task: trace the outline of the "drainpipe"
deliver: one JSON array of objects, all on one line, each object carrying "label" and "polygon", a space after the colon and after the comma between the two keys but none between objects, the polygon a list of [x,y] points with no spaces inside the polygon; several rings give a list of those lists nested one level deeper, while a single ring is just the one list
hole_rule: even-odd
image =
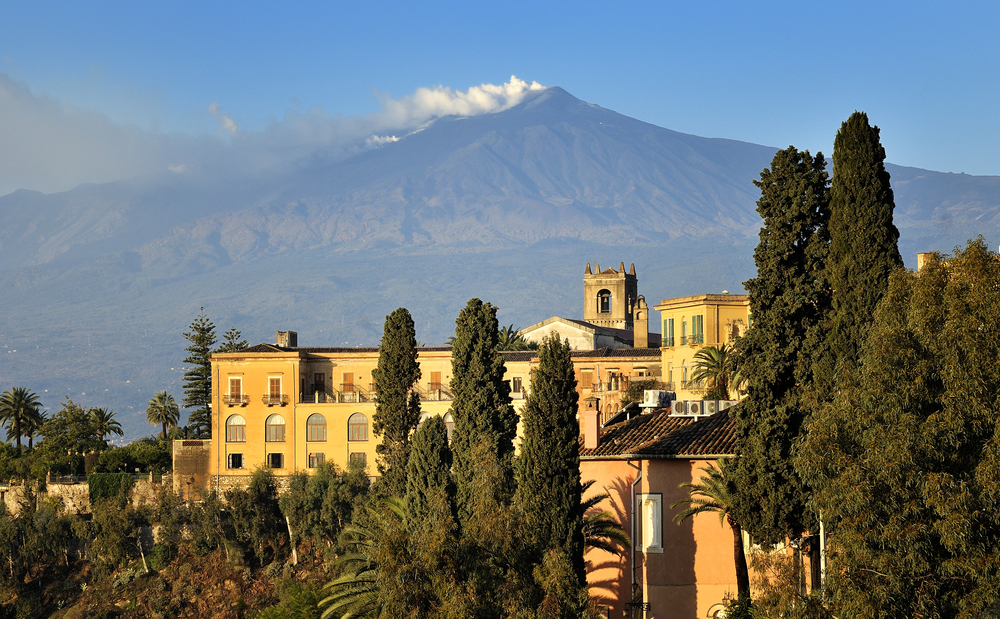
[{"label": "drainpipe", "polygon": [[[636,486],[642,478],[641,463],[637,466],[632,465],[631,460],[625,460],[628,466],[637,470],[637,475],[631,486],[630,526],[632,535],[634,535],[636,530],[635,524]],[[636,563],[635,559],[636,553],[636,541],[633,539],[632,558],[630,596],[635,590],[635,577]]]}]

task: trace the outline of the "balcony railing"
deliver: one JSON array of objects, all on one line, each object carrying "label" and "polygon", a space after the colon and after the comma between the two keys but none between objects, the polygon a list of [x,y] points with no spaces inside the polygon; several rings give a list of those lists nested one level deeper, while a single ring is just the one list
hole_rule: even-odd
[{"label": "balcony railing", "polygon": [[268,406],[283,406],[288,404],[289,398],[287,394],[275,394],[267,393],[262,396],[262,402]]},{"label": "balcony railing", "polygon": [[431,383],[426,387],[414,384],[412,391],[416,392],[422,401],[449,401],[453,399],[453,394],[440,383]]},{"label": "balcony railing", "polygon": [[355,384],[351,386],[350,390],[327,389],[321,390],[316,388],[312,391],[299,394],[299,403],[362,403],[375,401],[372,393]]},{"label": "balcony railing", "polygon": [[526,394],[523,388],[519,390],[513,390],[509,393],[512,400],[522,400],[526,398]]},{"label": "balcony railing", "polygon": [[232,394],[223,395],[223,402],[229,406],[245,406],[250,403],[250,398],[248,395]]}]

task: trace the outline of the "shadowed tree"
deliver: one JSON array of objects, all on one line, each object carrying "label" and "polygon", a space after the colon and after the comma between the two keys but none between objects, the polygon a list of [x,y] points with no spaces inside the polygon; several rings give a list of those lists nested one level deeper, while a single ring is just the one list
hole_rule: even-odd
[{"label": "shadowed tree", "polygon": [[179,410],[173,396],[164,391],[156,393],[147,405],[146,416],[148,422],[154,425],[161,425],[162,429],[161,436],[166,439],[168,427],[176,426],[179,420]]},{"label": "shadowed tree", "polygon": [[576,379],[568,341],[554,334],[540,345],[538,366],[532,371],[531,389],[523,411],[523,438],[516,463],[517,483],[515,502],[523,512],[526,526],[525,535],[536,553],[539,563],[544,553],[551,549],[559,549],[571,560],[580,585],[585,582],[583,522],[581,512],[582,490],[580,477],[579,426],[576,420],[578,396]]},{"label": "shadowed tree", "polygon": [[410,517],[419,522],[428,514],[433,493],[442,493],[450,502],[454,497],[454,485],[451,478],[452,454],[448,445],[447,428],[442,418],[435,415],[427,419],[417,430],[413,438],[413,446],[407,465],[405,505]]},{"label": "shadowed tree", "polygon": [[722,458],[718,463],[718,468],[708,467],[699,481],[694,483],[688,482],[682,483],[679,487],[689,489],[690,498],[684,499],[673,504],[671,508],[686,507],[674,517],[675,523],[680,524],[688,518],[701,513],[718,513],[721,524],[729,524],[734,538],[734,558],[737,580],[738,596],[749,601],[750,593],[749,572],[743,544],[742,529],[732,510],[733,494],[733,482],[728,478],[732,460]]},{"label": "shadowed tree", "polygon": [[15,387],[4,392],[0,397],[0,419],[8,428],[8,435],[12,434],[19,453],[21,446],[21,438],[25,433],[25,429],[29,426],[35,430],[41,423],[40,403],[36,394],[23,387]]},{"label": "shadowed tree", "polygon": [[417,343],[415,337],[415,326],[411,316],[405,308],[399,308],[386,317],[377,366],[372,372],[375,391],[377,395],[376,408],[373,418],[373,431],[381,440],[376,449],[378,456],[378,467],[381,477],[378,483],[386,494],[402,498],[407,489],[406,469],[411,447],[411,435],[418,425],[420,414],[419,396],[410,390],[421,377],[421,371],[417,359]]},{"label": "shadowed tree", "polygon": [[504,482],[493,488],[499,493],[495,499],[501,503],[507,503],[513,493],[513,442],[517,426],[517,414],[511,405],[508,383],[504,380],[505,368],[504,360],[498,351],[498,324],[495,306],[474,298],[469,301],[456,320],[456,334],[452,354],[452,384],[453,402],[450,410],[455,422],[451,447],[454,458],[453,473],[456,485],[459,520],[464,523],[471,513],[470,501],[481,470],[481,464],[472,453],[484,444],[496,457]]},{"label": "shadowed tree", "polygon": [[[614,514],[605,510],[597,510],[597,506],[611,496],[607,493],[599,492],[582,501],[580,509],[583,516],[583,528],[585,549],[599,549],[622,557],[631,547],[631,539]],[[580,495],[585,495],[595,482],[591,480],[583,483]]]}]

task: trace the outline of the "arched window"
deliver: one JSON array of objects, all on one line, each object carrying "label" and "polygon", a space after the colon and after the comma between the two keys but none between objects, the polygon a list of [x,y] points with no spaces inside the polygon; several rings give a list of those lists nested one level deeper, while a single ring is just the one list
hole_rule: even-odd
[{"label": "arched window", "polygon": [[360,413],[353,413],[348,421],[348,441],[368,441],[368,422],[367,417]]},{"label": "arched window", "polygon": [[447,438],[449,442],[451,441],[453,434],[455,424],[454,419],[450,412],[444,416],[444,421],[446,426]]},{"label": "arched window", "polygon": [[309,416],[306,421],[307,436],[306,440],[312,442],[322,442],[327,440],[327,423],[325,417],[320,414],[316,413]]},{"label": "arched window", "polygon": [[246,420],[240,415],[231,415],[226,422],[226,442],[246,442]]},{"label": "arched window", "polygon": [[266,419],[266,431],[265,438],[266,442],[285,442],[285,420],[281,415],[273,414]]},{"label": "arched window", "polygon": [[612,296],[610,291],[606,289],[602,289],[597,293],[598,313],[612,313]]}]

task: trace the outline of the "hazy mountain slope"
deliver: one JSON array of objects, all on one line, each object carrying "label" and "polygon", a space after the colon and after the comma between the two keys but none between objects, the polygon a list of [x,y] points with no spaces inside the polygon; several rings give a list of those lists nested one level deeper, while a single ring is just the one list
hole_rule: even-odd
[{"label": "hazy mountain slope", "polygon": [[[440,345],[452,332],[457,311],[474,295],[498,304],[503,323],[525,326],[553,315],[580,316],[584,263],[636,263],[640,291],[649,301],[701,292],[738,291],[752,272],[758,222],[754,205],[758,193],[752,182],[772,158],[776,148],[676,133],[577,100],[563,90],[552,87],[501,113],[467,118],[441,118],[394,142],[344,160],[340,153],[319,153],[294,165],[292,174],[222,179],[205,171],[75,188],[52,196],[23,191],[0,197],[0,365],[0,389],[22,384],[39,392],[45,405],[55,409],[63,396],[118,410],[131,437],[151,431],[141,414],[153,392],[166,388],[179,398],[185,342],[181,334],[203,305],[221,332],[236,324],[251,342],[270,341],[276,329],[298,329],[301,342],[316,345],[374,345],[379,339],[383,317],[400,305],[413,311],[421,342]],[[992,247],[1000,241],[1000,177],[973,177],[891,166],[902,257],[912,266],[917,251],[945,250],[983,233]]]}]

